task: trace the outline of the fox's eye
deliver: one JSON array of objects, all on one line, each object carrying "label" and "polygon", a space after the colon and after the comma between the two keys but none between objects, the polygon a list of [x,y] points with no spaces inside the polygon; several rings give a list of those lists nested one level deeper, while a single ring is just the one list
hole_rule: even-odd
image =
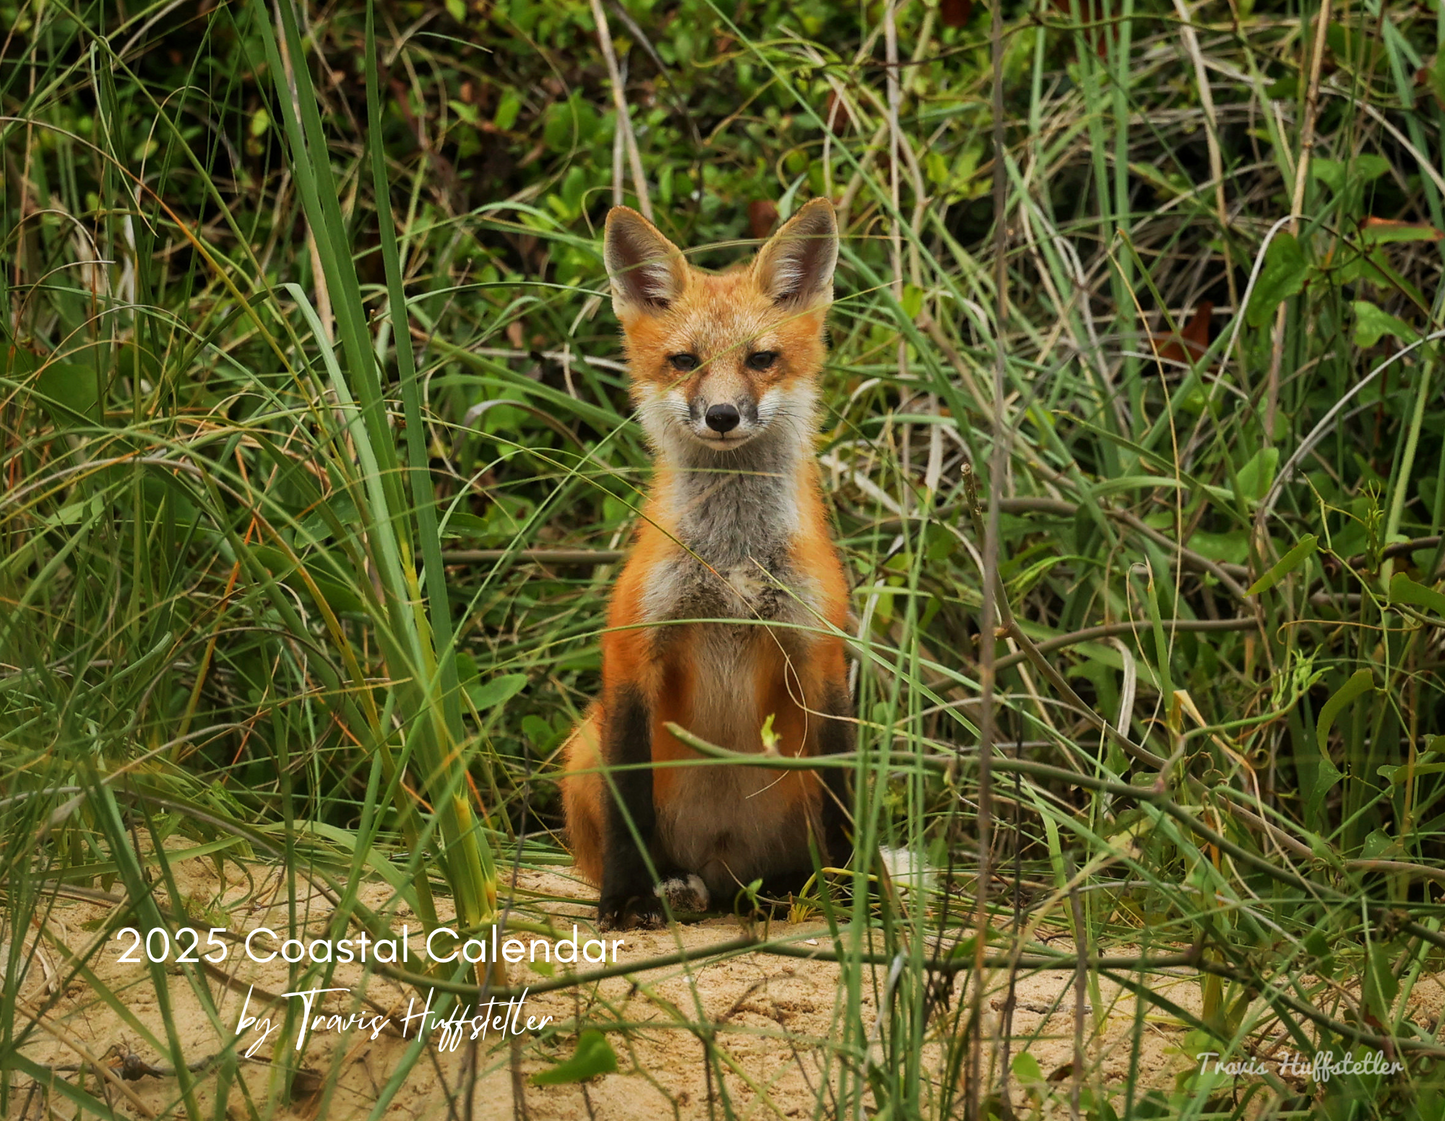
[{"label": "fox's eye", "polygon": [[698,359],[695,355],[688,353],[682,353],[669,356],[669,360],[673,367],[680,371],[690,371],[697,367],[698,363]]},{"label": "fox's eye", "polygon": [[750,354],[745,361],[750,368],[757,370],[765,370],[771,367],[778,357],[777,352],[769,351],[761,351]]}]

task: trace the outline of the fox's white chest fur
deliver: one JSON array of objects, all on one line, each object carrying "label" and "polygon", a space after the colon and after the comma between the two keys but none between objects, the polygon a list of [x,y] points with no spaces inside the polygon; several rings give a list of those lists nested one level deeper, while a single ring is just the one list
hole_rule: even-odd
[{"label": "fox's white chest fur", "polygon": [[803,530],[798,501],[796,440],[788,425],[779,424],[777,429],[731,453],[706,451],[703,457],[671,448],[678,461],[659,504],[677,549],[645,594],[645,613],[649,621],[666,622],[687,619],[735,619],[756,622],[805,622],[816,606],[816,586],[809,573],[797,571],[792,559],[794,541]]},{"label": "fox's white chest fur", "polygon": [[[774,683],[759,679],[758,668],[767,645],[789,657],[806,657],[808,633],[794,628],[815,625],[820,593],[814,578],[794,563],[793,541],[801,529],[793,464],[754,454],[743,471],[678,473],[668,501],[679,548],[648,589],[648,619],[667,624],[655,632],[658,643],[680,640],[685,625],[692,659],[687,729],[706,741],[741,753],[762,751],[761,728],[768,715],[762,692]],[[807,821],[789,809],[775,769],[709,765],[686,769],[678,779],[678,796],[659,808],[658,837],[667,853],[679,866],[694,870],[711,892],[725,894],[776,867],[781,857],[807,851]]]}]

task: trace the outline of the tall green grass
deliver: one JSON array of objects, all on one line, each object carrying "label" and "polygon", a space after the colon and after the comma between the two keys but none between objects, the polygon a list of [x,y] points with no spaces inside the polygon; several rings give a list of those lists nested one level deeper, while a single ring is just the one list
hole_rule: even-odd
[{"label": "tall green grass", "polygon": [[[85,7],[0,2],[0,324],[0,712],[6,984],[0,997],[0,1113],[35,1079],[80,1113],[110,1114],[86,1083],[41,1070],[25,1051],[49,1009],[24,1002],[16,982],[58,898],[80,887],[117,896],[115,927],[177,925],[155,900],[179,852],[268,861],[333,893],[335,931],[390,922],[360,902],[361,880],[381,876],[426,925],[442,892],[470,930],[496,921],[502,866],[563,867],[552,756],[596,688],[602,604],[647,478],[648,453],[629,414],[595,235],[607,205],[646,197],[664,231],[710,266],[736,261],[768,222],[816,193],[835,196],[846,226],[820,455],[856,594],[858,877],[880,844],[908,844],[937,870],[932,890],[856,892],[846,911],[806,899],[797,912],[829,921],[842,980],[815,1116],[1005,1116],[1064,1106],[1088,1116],[1439,1116],[1441,1038],[1410,1000],[1441,966],[1445,402],[1439,370],[1443,15],[1421,7],[1199,6],[1103,1],[967,13],[968,5],[764,3],[739,14],[696,0],[618,5]],[[1137,1058],[1154,1014],[1184,1026],[1183,1055],[1385,1048],[1407,1062],[1393,1081],[1346,1075],[1314,1087],[1189,1073],[1162,1089]],[[1078,972],[1073,1070],[1039,1071],[1009,1029],[1009,977],[1031,968]],[[1110,1082],[1090,1042],[1108,1027],[1104,980],[1136,993],[1130,1080]],[[136,1031],[177,1073],[174,1109],[199,1117],[198,1079],[238,1080],[236,1055],[191,1075],[187,1039]],[[728,1036],[696,1011],[697,1032],[730,1116]],[[1202,976],[1202,1015],[1172,1004],[1158,983],[1164,966]],[[630,113],[619,122],[593,15],[606,13]],[[151,968],[158,999],[186,984],[214,1010],[214,980]],[[296,1069],[281,1063],[254,1116],[279,1108]],[[379,1117],[423,1054],[415,1048],[381,1095]]]}]

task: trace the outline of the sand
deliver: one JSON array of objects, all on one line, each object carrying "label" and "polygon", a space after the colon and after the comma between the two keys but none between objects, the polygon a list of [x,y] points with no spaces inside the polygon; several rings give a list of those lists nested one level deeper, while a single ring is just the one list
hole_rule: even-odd
[{"label": "sand", "polygon": [[[857,1086],[860,1047],[887,1072],[901,1061],[876,1026],[876,994],[887,989],[887,966],[869,970],[850,1047],[841,1017],[838,964],[747,951],[718,959],[646,970],[557,991],[537,992],[557,965],[506,964],[508,983],[528,996],[487,1010],[484,1036],[475,1006],[464,1029],[422,1019],[426,992],[356,963],[336,965],[330,975],[248,956],[242,937],[263,927],[285,933],[293,908],[303,943],[352,937],[327,929],[334,912],[326,895],[299,878],[294,899],[275,868],[205,858],[180,859],[173,864],[179,899],[158,890],[160,907],[190,915],[202,952],[227,959],[190,975],[153,934],[152,951],[168,957],[161,994],[135,935],[112,936],[125,908],[98,890],[67,888],[23,937],[32,957],[19,986],[17,1030],[29,1025],[20,1052],[32,1066],[12,1080],[11,1116],[75,1116],[78,1106],[60,1088],[42,1084],[47,1071],[131,1117],[183,1115],[182,1094],[189,1091],[206,1117],[224,1093],[226,1117],[361,1118],[375,1114],[399,1118],[590,1118],[635,1121],[656,1117],[833,1117],[840,1111],[839,1094]],[[1009,1086],[1015,1105],[1066,1117],[1075,1087],[1075,975],[1061,971],[1017,975],[1013,1016],[1005,1018],[1008,974],[990,972],[984,1002],[987,1083],[997,1088],[1005,1022],[1010,1056],[1029,1054]],[[1100,978],[1077,1019],[1083,1033],[1084,1092],[1168,1091],[1198,1065],[1189,1026]],[[545,924],[599,956],[586,887],[561,871],[520,871],[504,890],[515,920],[533,929],[510,931],[525,952]],[[716,917],[655,931],[629,931],[606,947],[624,967],[735,941],[750,932],[736,917]],[[945,1116],[936,1090],[947,1045],[966,1022],[965,974],[961,974],[929,1023],[927,1043],[917,1059],[927,1112]],[[573,1056],[582,1028],[603,1027],[619,1069],[567,1085],[535,1086],[529,1078]],[[1193,1015],[1202,1009],[1200,979],[1185,968],[1154,977],[1153,988]],[[802,923],[774,922],[768,933],[825,952],[832,946],[826,927],[816,916]],[[388,918],[394,936],[409,931],[407,970],[421,972],[426,945],[416,916],[401,909]],[[1442,983],[1429,977],[1415,988],[1419,1023],[1440,1015]],[[393,905],[389,887],[369,882],[359,893],[364,905],[381,911]],[[167,1016],[178,1031],[189,1087],[177,1076],[164,1026]],[[339,990],[310,997],[311,1027],[297,1049],[305,997],[280,995],[322,987]],[[257,958],[279,945],[260,933],[251,942]],[[1277,1055],[1277,1042],[1261,1038],[1253,1053]],[[1308,1078],[1286,1079],[1299,1093],[1316,1093]],[[421,1054],[396,1087],[388,1087],[419,1047]],[[227,932],[206,946],[211,927]]]}]

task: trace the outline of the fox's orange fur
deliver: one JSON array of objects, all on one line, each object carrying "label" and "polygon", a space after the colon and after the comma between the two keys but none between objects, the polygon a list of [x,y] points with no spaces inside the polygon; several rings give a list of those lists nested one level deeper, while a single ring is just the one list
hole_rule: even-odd
[{"label": "fox's orange fur", "polygon": [[[823,505],[815,449],[817,382],[824,356],[824,321],[831,300],[837,236],[831,203],[815,199],[788,222],[746,267],[718,275],[700,272],[642,216],[619,206],[608,217],[605,251],[615,306],[625,336],[634,403],[656,454],[655,472],[633,548],[613,592],[602,647],[602,693],[565,747],[564,804],[574,858],[582,874],[602,887],[599,914],[603,927],[658,921],[664,894],[670,904],[695,909],[758,878],[779,883],[810,873],[809,832],[826,859],[846,860],[841,782],[826,789],[817,772],[711,765],[603,772],[602,767],[699,758],[665,729],[671,721],[713,744],[741,752],[761,752],[763,723],[771,715],[781,751],[792,755],[848,750],[851,730],[843,633],[849,618],[848,588]],[[636,842],[639,837],[663,886],[656,888]]]}]

